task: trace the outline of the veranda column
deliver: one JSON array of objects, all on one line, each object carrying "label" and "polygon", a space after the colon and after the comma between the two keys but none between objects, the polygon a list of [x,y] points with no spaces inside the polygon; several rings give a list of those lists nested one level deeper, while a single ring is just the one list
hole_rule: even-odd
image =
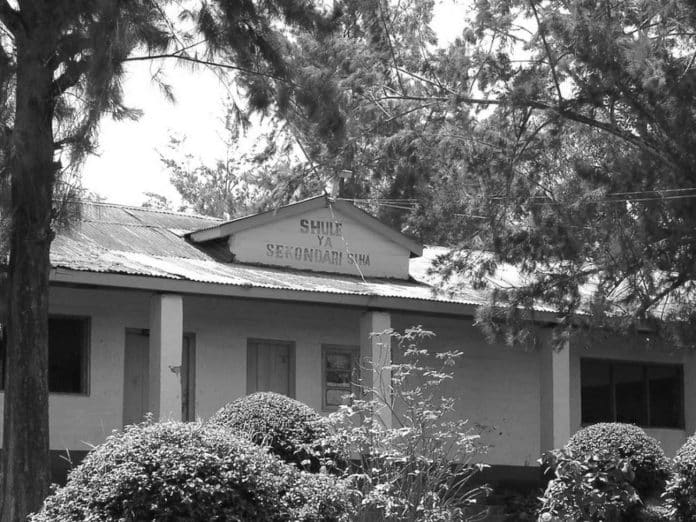
[{"label": "veranda column", "polygon": [[149,356],[150,360],[149,399],[149,410],[154,416],[156,420],[165,419],[182,420],[181,384],[180,375],[182,360],[183,322],[183,305],[181,296],[172,294],[158,294],[151,297],[150,316]]},{"label": "veranda column", "polygon": [[572,412],[573,406],[571,356],[570,345],[567,341],[561,349],[556,349],[546,342],[541,351],[541,448],[542,452],[565,445],[573,432],[572,428],[573,424]]},{"label": "veranda column", "polygon": [[[369,389],[374,387],[378,392],[378,396],[386,402],[390,401],[391,395],[391,370],[384,367],[391,366],[391,337],[383,332],[391,327],[391,318],[388,312],[372,311],[363,313],[360,323],[360,369],[362,382],[365,387]],[[392,416],[388,407],[384,406],[376,412],[385,427],[391,428],[392,422]]]},{"label": "veranda column", "polygon": [[683,376],[684,390],[684,402],[685,427],[686,435],[690,436],[696,432],[696,354],[689,352],[684,355],[684,372]]}]

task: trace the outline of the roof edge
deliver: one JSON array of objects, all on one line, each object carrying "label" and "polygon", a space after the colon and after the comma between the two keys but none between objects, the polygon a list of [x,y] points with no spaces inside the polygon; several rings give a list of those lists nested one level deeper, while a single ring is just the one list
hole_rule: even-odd
[{"label": "roof edge", "polygon": [[318,208],[321,208],[328,205],[326,196],[321,195],[301,201],[259,213],[234,219],[229,221],[194,231],[189,233],[187,237],[195,243],[200,243],[224,237],[246,229],[253,228],[266,224],[280,218],[285,218]]},{"label": "roof edge", "polygon": [[334,208],[382,236],[403,247],[416,257],[423,256],[423,246],[401,232],[385,224],[375,217],[359,208],[349,202],[333,199],[326,195],[319,195],[305,200],[260,213],[235,219],[230,221],[188,233],[187,237],[195,243],[201,243],[228,236],[241,231],[267,224],[279,219],[287,218],[320,208]]}]

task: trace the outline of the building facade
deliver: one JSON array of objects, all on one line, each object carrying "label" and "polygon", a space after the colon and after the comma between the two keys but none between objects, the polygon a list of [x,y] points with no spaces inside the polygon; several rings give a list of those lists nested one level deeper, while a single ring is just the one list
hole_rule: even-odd
[{"label": "building facade", "polygon": [[[437,334],[429,344],[433,351],[455,348],[465,353],[454,368],[455,378],[443,391],[457,397],[457,413],[479,428],[488,450],[483,459],[504,475],[537,475],[537,460],[543,451],[561,446],[584,423],[613,420],[636,423],[659,440],[669,456],[696,430],[696,356],[637,338],[609,337],[590,346],[571,344],[555,351],[550,341],[554,312],[541,308],[532,315],[540,342],[526,351],[488,343],[472,321],[477,306],[485,302],[484,294],[462,286],[456,294],[437,293],[426,270],[441,248],[425,248],[348,203],[321,196],[269,212],[227,222],[206,218],[104,204],[84,204],[82,222],[56,238],[52,251],[49,338],[50,435],[54,455],[68,451],[75,461],[114,430],[142,419],[147,412],[160,419],[206,419],[227,402],[259,389],[286,393],[325,414],[335,409],[350,386],[351,370],[361,358],[387,364],[401,357],[387,337],[369,334],[418,325]],[[362,376],[368,379],[389,379],[378,370]],[[57,478],[68,465],[56,459]]]}]

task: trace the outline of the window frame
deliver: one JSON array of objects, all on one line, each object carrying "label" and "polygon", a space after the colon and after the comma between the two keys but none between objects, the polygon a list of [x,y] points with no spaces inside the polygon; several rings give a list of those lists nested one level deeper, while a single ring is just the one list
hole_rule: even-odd
[{"label": "window frame", "polygon": [[[91,392],[91,316],[72,314],[49,314],[49,320],[54,319],[63,319],[80,321],[84,325],[82,335],[83,349],[80,355],[80,364],[82,365],[81,378],[82,382],[81,391],[75,392],[52,391],[49,386],[49,395],[68,396],[80,396],[89,397]],[[2,366],[0,373],[0,392],[5,393],[6,348],[6,330],[3,324],[3,337]],[[50,382],[50,375],[47,375],[49,384]],[[48,341],[50,344],[50,329]],[[50,362],[48,371],[50,374]]]},{"label": "window frame", "polygon": [[81,374],[83,381],[82,391],[77,392],[58,392],[49,390],[49,394],[61,396],[90,396],[91,390],[91,374],[90,370],[91,362],[91,317],[87,316],[70,314],[50,314],[48,319],[61,319],[78,320],[84,325],[83,336],[84,349],[80,359],[83,366]]},{"label": "window frame", "polygon": [[288,369],[289,373],[288,378],[289,397],[295,399],[296,397],[296,375],[297,371],[296,360],[296,345],[295,341],[289,340],[249,337],[247,340],[247,376],[246,391],[247,395],[254,393],[258,391],[258,358],[257,344],[268,344],[280,346],[284,346],[288,348]]},{"label": "window frame", "polygon": [[[344,354],[348,353],[351,357],[351,373],[357,370],[359,373],[360,363],[360,347],[356,345],[322,344],[321,349],[322,356],[321,357],[321,407],[323,412],[330,412],[338,410],[339,405],[328,405],[326,401],[326,393],[328,389],[327,384],[327,357],[329,353],[337,353]],[[350,394],[355,391],[357,383],[350,382]]]},{"label": "window frame", "polygon": [[[685,400],[684,367],[683,363],[670,363],[646,361],[627,359],[611,359],[596,357],[580,357],[580,407],[581,425],[586,426],[592,424],[584,421],[582,417],[583,411],[582,392],[583,388],[582,367],[584,362],[602,363],[608,365],[609,373],[610,401],[609,407],[611,419],[596,422],[617,422],[616,384],[614,379],[615,365],[635,365],[640,367],[642,372],[642,383],[645,397],[643,406],[646,423],[637,426],[647,429],[660,429],[685,430]],[[650,392],[648,375],[649,368],[665,368],[676,369],[678,374],[679,402],[680,400],[677,426],[653,425],[651,421]]]}]

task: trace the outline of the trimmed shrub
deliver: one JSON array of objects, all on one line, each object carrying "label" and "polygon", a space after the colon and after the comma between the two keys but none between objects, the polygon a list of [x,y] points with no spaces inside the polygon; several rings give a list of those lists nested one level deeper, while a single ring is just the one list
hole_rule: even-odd
[{"label": "trimmed shrub", "polygon": [[65,487],[57,489],[47,498],[41,511],[32,517],[33,522],[57,521],[136,520],[218,520],[235,521],[258,520],[340,520],[350,509],[350,492],[342,482],[325,475],[310,475],[284,463],[262,448],[221,428],[193,423],[167,422],[129,426],[123,432],[112,435],[86,457],[82,464],[71,472]]},{"label": "trimmed shrub", "polygon": [[617,423],[598,423],[584,428],[580,430],[570,438],[565,448],[571,457],[581,459],[594,455],[600,457],[599,468],[604,460],[611,465],[620,460],[627,460],[630,464],[635,475],[630,482],[643,499],[660,493],[663,489],[666,481],[669,476],[669,462],[657,440],[649,436],[639,427],[632,425]]},{"label": "trimmed shrub", "polygon": [[576,457],[570,455],[567,450],[554,450],[544,455],[543,462],[554,473],[554,477],[549,483],[541,500],[539,521],[579,520],[596,522],[605,521],[635,521],[641,506],[641,500],[631,481],[634,477],[634,472],[629,460],[616,458],[606,453],[587,454]]},{"label": "trimmed shrub", "polygon": [[670,514],[675,520],[686,521],[696,520],[696,435],[692,435],[678,451],[673,461],[673,474],[667,485],[665,496]]},{"label": "trimmed shrub", "polygon": [[301,402],[275,392],[259,392],[238,399],[221,408],[209,421],[209,423],[247,435],[254,443],[268,447],[270,451],[286,462],[296,464],[299,468],[317,472],[320,467],[320,449],[317,443],[327,435],[325,420],[313,409]]}]

